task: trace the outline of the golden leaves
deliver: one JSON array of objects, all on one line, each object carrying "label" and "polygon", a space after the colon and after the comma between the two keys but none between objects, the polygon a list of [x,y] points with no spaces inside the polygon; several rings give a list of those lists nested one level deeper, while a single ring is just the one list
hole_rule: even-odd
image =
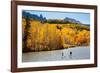
[{"label": "golden leaves", "polygon": [[[27,43],[27,47],[28,47],[33,50],[35,51],[48,50],[52,50],[59,49],[68,48],[68,47],[80,45],[80,46],[85,45],[87,45],[85,46],[89,45],[90,41],[90,31],[88,30],[86,30],[82,27],[84,26],[80,26],[75,24],[55,24],[43,23],[43,25],[40,21],[32,20],[30,22],[30,26],[31,26],[28,32],[30,33],[30,36],[28,36]],[[23,36],[25,35],[24,32],[26,24],[25,20],[23,19],[22,23],[23,29]]]}]

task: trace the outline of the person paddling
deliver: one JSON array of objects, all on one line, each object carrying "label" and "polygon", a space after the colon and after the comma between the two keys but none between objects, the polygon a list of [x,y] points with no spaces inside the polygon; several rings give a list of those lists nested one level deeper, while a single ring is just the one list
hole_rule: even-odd
[{"label": "person paddling", "polygon": [[64,56],[64,52],[62,50],[62,59]]},{"label": "person paddling", "polygon": [[62,59],[66,58],[66,49],[63,49],[61,55]]},{"label": "person paddling", "polygon": [[70,50],[70,54],[69,57],[72,58],[72,52]]},{"label": "person paddling", "polygon": [[72,52],[70,52],[70,55],[72,55]]}]

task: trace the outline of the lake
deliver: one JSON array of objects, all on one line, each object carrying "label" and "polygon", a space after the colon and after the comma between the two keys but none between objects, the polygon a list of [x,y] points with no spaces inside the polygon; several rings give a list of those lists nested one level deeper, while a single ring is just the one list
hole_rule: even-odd
[{"label": "lake", "polygon": [[34,52],[22,53],[22,62],[32,62],[45,61],[55,61],[68,60],[75,60],[86,59],[90,59],[90,47],[74,47],[72,48],[71,48],[59,50],[48,51]]}]

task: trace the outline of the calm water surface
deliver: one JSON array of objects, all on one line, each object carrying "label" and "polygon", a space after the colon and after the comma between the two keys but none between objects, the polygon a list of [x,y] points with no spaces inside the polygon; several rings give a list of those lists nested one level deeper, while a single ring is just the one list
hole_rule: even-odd
[{"label": "calm water surface", "polygon": [[85,59],[90,59],[90,47],[72,47],[74,48],[70,48],[61,50],[45,51],[37,52],[33,52],[23,53],[22,56],[22,62],[31,62],[44,61],[54,61],[67,60],[72,60]]}]

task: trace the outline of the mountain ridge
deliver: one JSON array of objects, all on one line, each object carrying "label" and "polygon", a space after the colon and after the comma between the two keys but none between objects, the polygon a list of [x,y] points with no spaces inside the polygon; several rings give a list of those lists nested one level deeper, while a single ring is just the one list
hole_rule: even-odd
[{"label": "mountain ridge", "polygon": [[63,19],[62,20],[58,19],[45,19],[47,18],[42,16],[44,15],[40,14],[40,17],[39,15],[28,13],[30,12],[23,11],[22,14],[23,19],[24,18],[28,17],[33,19],[38,20],[42,22],[55,23],[70,23],[79,24],[83,24],[83,23],[75,19],[67,17],[67,16]]}]

